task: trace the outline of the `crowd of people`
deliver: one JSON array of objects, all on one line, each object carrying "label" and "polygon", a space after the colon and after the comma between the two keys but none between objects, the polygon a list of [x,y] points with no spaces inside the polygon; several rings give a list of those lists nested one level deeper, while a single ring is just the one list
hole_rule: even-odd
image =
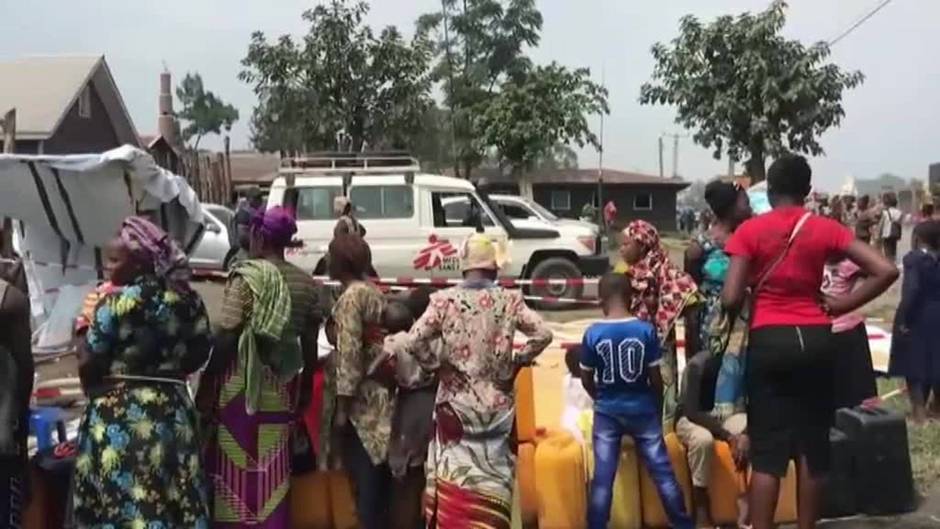
[{"label": "crowd of people", "polygon": [[[290,527],[290,476],[299,468],[344,469],[352,482],[359,522],[366,529],[433,527],[510,527],[515,473],[515,377],[552,343],[552,333],[517,290],[502,287],[497,278],[504,259],[499,247],[483,233],[470,236],[458,250],[464,281],[451,289],[388,294],[372,283],[371,250],[347,200],[335,203],[338,220],[325,265],[338,287],[329,292],[284,257],[298,229],[291,210],[279,207],[263,210],[257,199],[236,216],[239,253],[224,292],[220,321],[211,322],[200,295],[190,285],[186,256],[168,235],[143,217],[126,218],[106,255],[107,280],[89,296],[75,325],[82,384],[88,399],[80,430],[70,509],[75,528]],[[747,193],[735,184],[715,181],[704,190],[712,221],[690,241],[681,267],[672,261],[654,226],[637,219],[623,229],[622,263],[599,281],[599,296],[604,317],[588,328],[581,344],[566,354],[568,401],[592,414],[594,466],[587,517],[589,528],[607,527],[623,436],[631,437],[655,484],[674,528],[712,524],[708,491],[715,441],[727,441],[740,471],[739,527],[772,528],[780,480],[792,459],[798,466],[800,529],[814,528],[820,513],[821,479],[829,468],[829,430],[836,408],[859,405],[876,394],[864,320],[856,310],[885,291],[900,275],[886,244],[884,255],[868,244],[876,232],[882,242],[894,238],[895,202],[884,196],[882,213],[869,215],[867,201],[832,200],[818,213],[806,207],[812,172],[804,157],[783,156],[767,172],[770,212],[753,218]],[[940,221],[925,217],[915,229],[913,250],[904,259],[903,294],[896,319],[891,372],[906,377],[917,419],[925,417],[930,393],[940,391],[940,369],[931,322],[940,318]],[[11,372],[30,378],[12,403],[0,402],[0,419],[22,425],[32,379],[28,340],[29,300],[14,282],[0,279],[0,346],[14,362]],[[25,457],[25,434],[22,427],[1,435],[0,516],[8,520],[19,507]],[[688,513],[663,438],[672,429],[685,447],[693,484],[694,511]],[[677,325],[685,325],[686,369],[679,377]],[[530,337],[521,350],[513,347],[517,331]],[[198,390],[191,400],[187,385],[198,372]]]},{"label": "crowd of people", "polygon": [[[740,470],[739,527],[772,528],[780,482],[791,460],[796,461],[799,485],[798,524],[801,529],[814,527],[819,516],[822,479],[829,467],[829,430],[837,407],[859,405],[877,394],[863,319],[854,311],[885,291],[899,275],[894,263],[869,245],[841,216],[817,214],[805,206],[811,189],[811,170],[804,157],[784,156],[774,162],[767,175],[771,212],[752,218],[747,193],[735,184],[713,181],[704,194],[714,219],[687,247],[683,271],[672,263],[653,226],[636,220],[623,231],[621,281],[605,277],[599,290],[606,319],[589,328],[580,347],[569,351],[568,365],[593,399],[593,435],[596,470],[591,486],[588,527],[606,527],[621,435],[633,435],[640,459],[649,467],[673,527],[707,526],[712,523],[708,490],[715,440],[727,441]],[[662,444],[662,428],[672,428],[685,447],[692,476],[695,513],[686,513]],[[926,248],[911,258],[924,276],[940,271],[934,249],[936,221],[917,231]],[[676,324],[681,317],[685,323],[687,362],[676,400]],[[924,322],[936,310],[932,294],[920,294],[913,317],[925,335]],[[908,356],[922,367],[931,350],[923,338]],[[592,402],[566,383],[572,407]],[[934,388],[922,383],[924,393]]]}]

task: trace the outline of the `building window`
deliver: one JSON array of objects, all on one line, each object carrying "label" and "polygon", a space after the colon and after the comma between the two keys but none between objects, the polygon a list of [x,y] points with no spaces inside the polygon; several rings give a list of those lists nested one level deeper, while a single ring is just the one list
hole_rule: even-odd
[{"label": "building window", "polygon": [[651,193],[639,193],[634,196],[633,209],[636,210],[648,211],[653,209],[653,202]]},{"label": "building window", "polygon": [[569,211],[571,208],[571,196],[569,191],[563,190],[552,190],[550,197],[550,201],[551,209],[557,211]]},{"label": "building window", "polygon": [[414,214],[414,192],[412,187],[407,185],[394,185],[390,186],[378,186],[354,187],[350,192],[350,199],[356,209],[358,217],[362,219],[397,219],[412,218]]},{"label": "building window", "polygon": [[80,118],[91,118],[91,91],[90,86],[85,86],[79,95],[77,105],[78,103],[78,114]]}]

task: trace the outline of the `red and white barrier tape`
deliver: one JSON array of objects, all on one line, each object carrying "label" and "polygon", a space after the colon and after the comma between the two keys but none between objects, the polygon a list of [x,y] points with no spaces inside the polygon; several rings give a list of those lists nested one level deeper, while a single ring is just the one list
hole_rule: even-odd
[{"label": "red and white barrier tape", "polygon": [[[599,280],[595,278],[536,279],[524,279],[502,278],[497,280],[498,284],[505,288],[514,288],[524,286],[534,286],[538,287],[553,286],[580,286],[597,284]],[[463,279],[438,277],[425,278],[403,277],[380,277],[371,279],[378,284],[402,286],[450,286],[462,284]],[[328,276],[313,276],[316,281],[329,281]]]},{"label": "red and white barrier tape", "polygon": [[[533,301],[549,303],[580,304],[590,304],[595,305],[599,303],[597,299],[575,298],[569,298],[545,296],[522,296],[527,301]],[[383,285],[379,284],[391,291],[409,291],[412,287],[400,285]],[[318,284],[329,286],[339,286],[339,283],[334,281],[318,281]]]},{"label": "red and white barrier tape", "polygon": [[[390,278],[371,278],[373,283],[391,290],[405,290],[417,286],[428,286],[442,288],[458,285],[464,281],[458,278]],[[535,286],[572,286],[596,283],[597,279],[539,279],[533,280],[499,279],[496,283],[505,288],[517,288],[528,285]],[[597,304],[599,300],[592,298],[572,298],[548,296],[524,296],[524,300],[551,303],[582,304]],[[227,273],[223,272],[197,269],[193,271],[194,277],[209,279],[227,279]],[[339,286],[339,283],[326,276],[313,276],[314,281],[324,286]]]}]

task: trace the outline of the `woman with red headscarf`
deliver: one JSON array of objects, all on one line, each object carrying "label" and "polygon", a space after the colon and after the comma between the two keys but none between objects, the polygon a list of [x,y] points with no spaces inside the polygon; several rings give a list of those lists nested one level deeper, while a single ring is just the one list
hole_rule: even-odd
[{"label": "woman with red headscarf", "polygon": [[[636,317],[653,323],[657,330],[663,350],[663,363],[662,367],[665,390],[664,401],[664,422],[670,424],[676,401],[676,343],[674,330],[679,317],[687,315],[700,301],[699,291],[693,279],[671,262],[655,227],[643,220],[635,220],[624,229],[620,253],[628,268],[626,273],[630,278],[633,293],[631,311]],[[686,334],[698,332],[695,324],[686,327]],[[687,323],[694,323],[695,318],[686,318]]]}]

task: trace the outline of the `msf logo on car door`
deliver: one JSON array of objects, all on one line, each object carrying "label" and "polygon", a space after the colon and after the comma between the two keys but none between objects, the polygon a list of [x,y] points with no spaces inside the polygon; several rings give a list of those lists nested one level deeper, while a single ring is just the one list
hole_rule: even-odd
[{"label": "msf logo on car door", "polygon": [[459,260],[458,251],[447,239],[439,239],[435,234],[431,234],[428,239],[428,245],[420,249],[412,263],[415,270],[429,271],[433,270],[452,271],[459,270]]}]

